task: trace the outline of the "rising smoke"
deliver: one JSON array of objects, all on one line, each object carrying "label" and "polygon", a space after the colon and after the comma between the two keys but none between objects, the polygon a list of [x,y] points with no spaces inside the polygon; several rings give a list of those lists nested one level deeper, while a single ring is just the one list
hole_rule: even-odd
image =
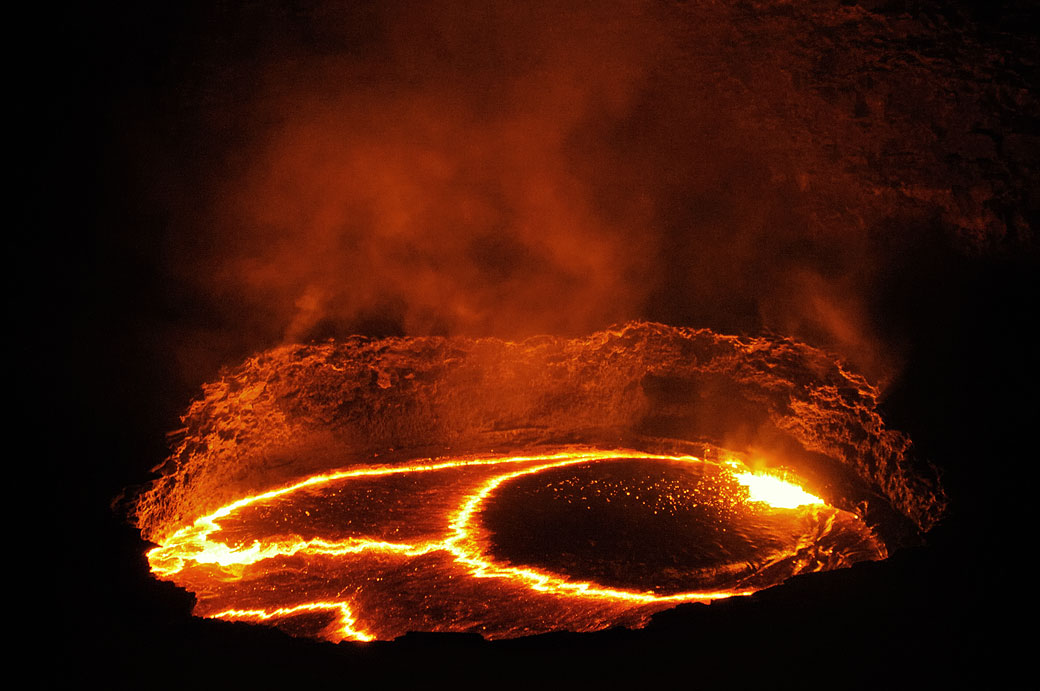
[{"label": "rising smoke", "polygon": [[[579,335],[636,317],[748,333],[770,330],[834,350],[877,381],[889,377],[898,360],[875,330],[878,271],[889,259],[874,237],[896,200],[859,154],[874,152],[884,104],[863,96],[860,84],[804,44],[805,19],[792,11],[761,23],[753,11],[715,3],[691,6],[634,1],[567,5],[556,3],[370,3],[344,8],[323,2],[297,9],[210,9],[181,54],[175,106],[164,113],[155,131],[139,133],[151,151],[166,150],[163,166],[146,165],[169,218],[162,268],[190,317],[177,326],[181,365],[194,375],[266,347],[354,334],[524,337],[536,333]],[[834,7],[813,19],[817,26],[863,18],[859,9]]]}]

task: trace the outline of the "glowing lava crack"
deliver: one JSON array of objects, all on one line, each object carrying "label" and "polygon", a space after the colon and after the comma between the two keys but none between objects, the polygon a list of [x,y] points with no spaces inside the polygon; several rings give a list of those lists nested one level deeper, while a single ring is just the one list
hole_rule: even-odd
[{"label": "glowing lava crack", "polygon": [[[869,528],[852,514],[829,506],[799,487],[774,476],[754,475],[737,460],[716,464],[690,456],[660,455],[628,450],[569,449],[545,455],[452,458],[385,466],[361,466],[313,476],[286,487],[240,498],[168,535],[147,556],[154,573],[198,594],[197,615],[274,624],[294,634],[337,640],[391,639],[412,630],[478,632],[491,639],[560,630],[587,631],[617,625],[640,626],[655,612],[684,601],[710,601],[769,587],[796,573],[843,567],[860,560],[884,558],[885,550]],[[601,525],[595,514],[608,504],[649,534],[631,536],[632,542],[649,544],[654,551],[640,557],[611,519]],[[558,553],[539,533],[540,525],[564,541]],[[531,553],[523,541],[533,535],[539,546]]]}]

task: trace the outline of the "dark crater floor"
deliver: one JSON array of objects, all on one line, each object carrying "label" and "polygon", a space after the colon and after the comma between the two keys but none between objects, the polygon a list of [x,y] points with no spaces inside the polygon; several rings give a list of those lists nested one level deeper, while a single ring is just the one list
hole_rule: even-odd
[{"label": "dark crater floor", "polygon": [[492,537],[492,554],[496,560],[530,566],[615,587],[668,593],[737,586],[759,567],[787,555],[816,528],[817,519],[810,511],[771,509],[759,503],[746,503],[747,492],[725,468],[712,464],[625,459],[552,469],[507,480],[489,499],[482,518]]}]

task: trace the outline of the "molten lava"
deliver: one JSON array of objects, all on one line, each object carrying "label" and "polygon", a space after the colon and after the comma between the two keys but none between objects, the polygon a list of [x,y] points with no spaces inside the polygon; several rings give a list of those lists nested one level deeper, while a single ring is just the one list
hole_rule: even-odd
[{"label": "molten lava", "polygon": [[158,546],[147,554],[153,573],[196,594],[199,616],[270,623],[296,635],[333,640],[393,639],[410,631],[475,632],[490,638],[644,625],[652,614],[684,601],[705,602],[774,586],[795,574],[832,569],[887,556],[890,535],[926,529],[940,517],[946,502],[936,479],[908,453],[909,439],[886,429],[874,409],[878,391],[824,354],[792,341],[736,338],[651,324],[635,324],[576,341],[544,337],[518,344],[485,339],[395,339],[284,347],[262,354],[210,386],[188,412],[174,456],[134,508],[143,535]]},{"label": "molten lava", "polygon": [[[778,478],[750,474],[688,456],[664,456],[633,451],[572,450],[536,456],[444,459],[396,466],[355,468],[312,477],[288,487],[240,499],[174,533],[147,555],[154,573],[199,594],[197,613],[203,616],[272,622],[292,632],[335,640],[391,639],[410,630],[475,631],[493,639],[564,629],[593,630],[616,624],[640,625],[654,612],[684,601],[709,601],[774,585],[793,574],[845,566],[859,560],[883,558],[886,550],[861,521]],[[508,559],[481,517],[497,494],[519,479],[590,468],[595,465],[641,462],[640,476],[648,479],[649,462],[670,469],[673,479],[683,480],[689,497],[710,507],[716,524],[687,525],[691,533],[711,542],[713,529],[740,533],[729,545],[717,544],[701,569],[685,569],[682,591],[663,585],[676,579],[675,550],[639,570],[643,588],[627,588],[581,578],[581,554],[568,573]],[[621,564],[631,557],[625,551],[613,550],[597,556]],[[637,498],[647,514],[666,513],[646,503],[660,497],[659,493]],[[671,496],[672,515],[684,520],[682,497]],[[575,497],[597,492],[594,481],[580,483]],[[634,485],[622,482],[612,494],[632,496]],[[652,523],[638,539],[653,540]],[[552,510],[551,501],[538,503],[534,510]],[[802,499],[799,508],[789,507],[791,495]],[[565,534],[574,527],[557,522],[556,529]],[[605,525],[604,535],[619,529],[618,525]],[[739,561],[725,559],[733,551],[739,552]]]},{"label": "molten lava", "polygon": [[794,509],[802,506],[824,504],[821,499],[810,494],[802,488],[783,479],[772,475],[755,474],[750,472],[742,472],[736,476],[736,480],[743,486],[748,489],[750,501],[762,502],[774,508]]}]

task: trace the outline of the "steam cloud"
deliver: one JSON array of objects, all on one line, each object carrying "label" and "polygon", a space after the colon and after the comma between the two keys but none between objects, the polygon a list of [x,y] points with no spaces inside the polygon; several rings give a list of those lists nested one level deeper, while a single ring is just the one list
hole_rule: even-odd
[{"label": "steam cloud", "polygon": [[[343,9],[320,3],[296,14],[257,10],[218,18],[185,53],[191,65],[177,93],[181,101],[176,166],[148,174],[158,179],[171,215],[165,265],[172,287],[198,308],[193,326],[179,336],[183,366],[229,362],[270,345],[350,335],[485,335],[515,339],[537,333],[579,335],[636,317],[742,333],[769,329],[833,349],[876,380],[887,377],[893,361],[871,327],[878,268],[888,260],[871,234],[891,213],[894,195],[850,158],[877,138],[853,111],[881,105],[828,96],[803,83],[821,70],[817,53],[799,48],[796,17],[785,34],[724,3],[687,7],[635,1],[581,4],[561,10],[559,3],[376,3]],[[851,9],[833,8],[819,23],[844,21]]]}]

